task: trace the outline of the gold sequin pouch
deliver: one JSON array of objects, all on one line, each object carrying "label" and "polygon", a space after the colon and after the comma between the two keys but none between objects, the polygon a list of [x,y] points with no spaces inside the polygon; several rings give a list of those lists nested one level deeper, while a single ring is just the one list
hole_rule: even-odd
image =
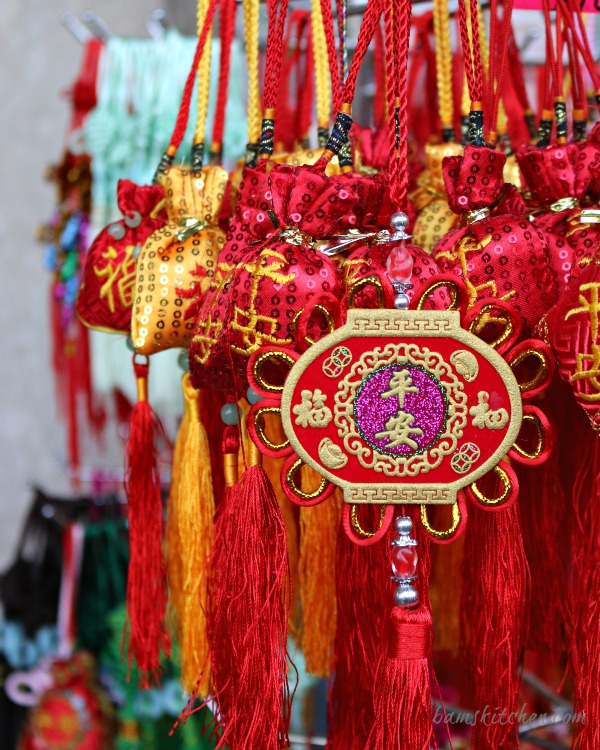
[{"label": "gold sequin pouch", "polygon": [[418,187],[410,197],[418,213],[413,232],[415,243],[430,255],[437,242],[459,223],[459,218],[448,206],[444,184],[442,168],[443,159],[447,156],[460,155],[463,147],[455,143],[426,144],[427,168],[418,181]]},{"label": "gold sequin pouch", "polygon": [[208,287],[215,268],[218,255],[225,242],[225,233],[217,226],[229,173],[220,166],[210,165],[195,173],[188,167],[170,167],[162,178],[167,203],[168,219],[166,225],[155,231],[143,247],[137,263],[132,325],[132,339],[137,353],[148,355],[171,348],[189,346],[193,331],[193,322],[185,316],[192,299],[186,298],[184,291],[193,288],[199,294]]}]

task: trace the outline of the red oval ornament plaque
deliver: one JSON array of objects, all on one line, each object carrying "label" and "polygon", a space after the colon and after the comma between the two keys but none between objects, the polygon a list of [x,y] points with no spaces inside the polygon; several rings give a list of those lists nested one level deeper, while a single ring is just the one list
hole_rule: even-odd
[{"label": "red oval ornament plaque", "polygon": [[349,310],[347,323],[312,346],[292,367],[282,394],[282,421],[289,442],[300,458],[328,480],[343,488],[347,503],[455,503],[458,490],[471,484],[499,463],[518,437],[522,418],[522,403],[518,384],[509,366],[495,350],[460,326],[460,313],[453,311],[360,310]]}]

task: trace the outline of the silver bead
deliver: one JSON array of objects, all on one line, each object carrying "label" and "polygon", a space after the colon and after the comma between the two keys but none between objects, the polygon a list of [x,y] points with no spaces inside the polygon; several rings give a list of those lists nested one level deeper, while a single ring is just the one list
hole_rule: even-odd
[{"label": "silver bead", "polygon": [[394,602],[395,606],[412,606],[418,603],[419,599],[419,595],[417,590],[414,586],[402,584],[397,587],[394,593]]},{"label": "silver bead", "polygon": [[396,294],[394,298],[394,307],[397,309],[405,310],[409,309],[410,301],[406,293],[402,292]]},{"label": "silver bead", "polygon": [[413,523],[410,517],[398,516],[395,520],[394,525],[396,532],[401,535],[409,535],[413,528]]},{"label": "silver bead", "polygon": [[395,231],[404,232],[408,226],[409,220],[408,216],[403,212],[397,212],[392,215],[390,220],[390,224]]}]

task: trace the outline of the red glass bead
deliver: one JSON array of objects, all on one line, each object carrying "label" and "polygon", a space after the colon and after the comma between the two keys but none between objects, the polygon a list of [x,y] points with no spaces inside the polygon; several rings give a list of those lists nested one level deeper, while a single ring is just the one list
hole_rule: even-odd
[{"label": "red glass bead", "polygon": [[392,567],[394,574],[397,578],[411,578],[415,576],[418,562],[418,555],[416,546],[393,546],[391,552]]},{"label": "red glass bead", "polygon": [[409,283],[411,278],[413,266],[413,258],[403,242],[402,242],[390,251],[386,263],[388,275],[391,282]]}]

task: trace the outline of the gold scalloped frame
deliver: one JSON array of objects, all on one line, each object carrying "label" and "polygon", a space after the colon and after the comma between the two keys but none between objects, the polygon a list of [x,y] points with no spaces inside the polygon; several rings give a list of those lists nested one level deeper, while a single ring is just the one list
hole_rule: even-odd
[{"label": "gold scalloped frame", "polygon": [[[395,310],[374,310],[350,309],[346,324],[320,340],[306,351],[292,368],[286,380],[282,395],[281,414],[284,430],[296,454],[322,476],[343,489],[345,502],[356,504],[451,504],[456,502],[458,491],[474,482],[496,466],[516,441],[522,422],[522,402],[519,386],[510,367],[498,353],[483,341],[461,327],[459,311]],[[357,484],[339,478],[325,468],[307,453],[296,435],[292,419],[292,395],[300,378],[309,364],[327,349],[355,337],[378,337],[390,339],[402,339],[403,335],[425,339],[449,338],[476,351],[494,367],[506,385],[511,405],[511,417],[506,434],[500,446],[480,467],[448,484],[428,483],[404,485],[400,482]]]}]

